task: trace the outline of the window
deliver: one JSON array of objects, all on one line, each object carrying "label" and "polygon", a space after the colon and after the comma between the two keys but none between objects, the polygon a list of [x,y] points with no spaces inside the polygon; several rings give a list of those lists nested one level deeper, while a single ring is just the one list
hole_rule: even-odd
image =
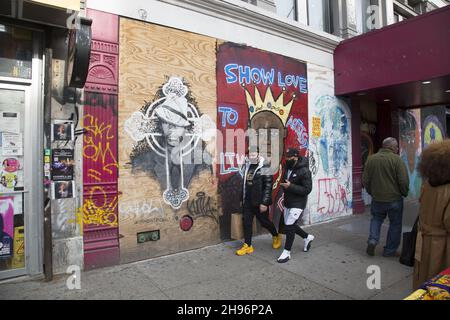
[{"label": "window", "polygon": [[291,20],[298,20],[297,17],[297,11],[296,0],[275,0],[275,3],[277,14],[283,17],[287,18]]},{"label": "window", "polygon": [[240,0],[245,2],[256,6],[265,10],[273,12],[282,17],[285,18],[296,21],[298,20],[297,11],[297,0]]}]

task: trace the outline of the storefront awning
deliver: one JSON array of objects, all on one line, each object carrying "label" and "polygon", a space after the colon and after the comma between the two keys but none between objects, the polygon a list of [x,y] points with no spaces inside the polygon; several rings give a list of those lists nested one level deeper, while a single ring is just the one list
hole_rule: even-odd
[{"label": "storefront awning", "polygon": [[344,41],[336,48],[334,57],[335,63],[335,94],[342,96],[370,96],[379,104],[389,103],[394,106],[403,107],[421,106],[439,104],[450,104],[450,5],[423,15]]}]

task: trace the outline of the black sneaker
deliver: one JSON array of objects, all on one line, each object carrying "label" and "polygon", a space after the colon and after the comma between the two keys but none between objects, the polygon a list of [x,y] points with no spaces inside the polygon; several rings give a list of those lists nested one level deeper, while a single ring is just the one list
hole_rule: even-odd
[{"label": "black sneaker", "polygon": [[367,250],[366,251],[369,256],[374,256],[375,254],[375,249],[376,245],[372,244],[368,244]]}]

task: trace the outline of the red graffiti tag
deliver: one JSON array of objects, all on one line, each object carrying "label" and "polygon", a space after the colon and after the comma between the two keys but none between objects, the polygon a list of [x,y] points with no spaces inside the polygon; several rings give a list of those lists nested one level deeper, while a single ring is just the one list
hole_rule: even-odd
[{"label": "red graffiti tag", "polygon": [[348,208],[348,202],[346,192],[344,187],[340,185],[336,178],[330,179],[318,179],[318,213],[323,214],[331,215],[340,213],[345,212]]}]

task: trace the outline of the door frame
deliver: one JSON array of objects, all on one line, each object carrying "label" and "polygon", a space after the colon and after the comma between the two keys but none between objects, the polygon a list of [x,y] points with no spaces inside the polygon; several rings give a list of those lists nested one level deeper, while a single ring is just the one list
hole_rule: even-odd
[{"label": "door frame", "polygon": [[[26,275],[34,277],[43,274],[43,231],[44,215],[43,198],[44,194],[43,177],[43,137],[44,133],[43,129],[44,123],[43,115],[44,107],[43,95],[44,86],[43,67],[45,58],[43,54],[44,33],[33,29],[33,46],[32,69],[32,79],[27,79],[4,77],[0,77],[0,87],[6,89],[21,90],[25,91],[25,105],[23,146],[24,152],[24,199],[23,203],[24,211],[25,241],[25,268],[0,271],[0,280]],[[18,28],[26,28],[19,25],[11,25]]]}]

